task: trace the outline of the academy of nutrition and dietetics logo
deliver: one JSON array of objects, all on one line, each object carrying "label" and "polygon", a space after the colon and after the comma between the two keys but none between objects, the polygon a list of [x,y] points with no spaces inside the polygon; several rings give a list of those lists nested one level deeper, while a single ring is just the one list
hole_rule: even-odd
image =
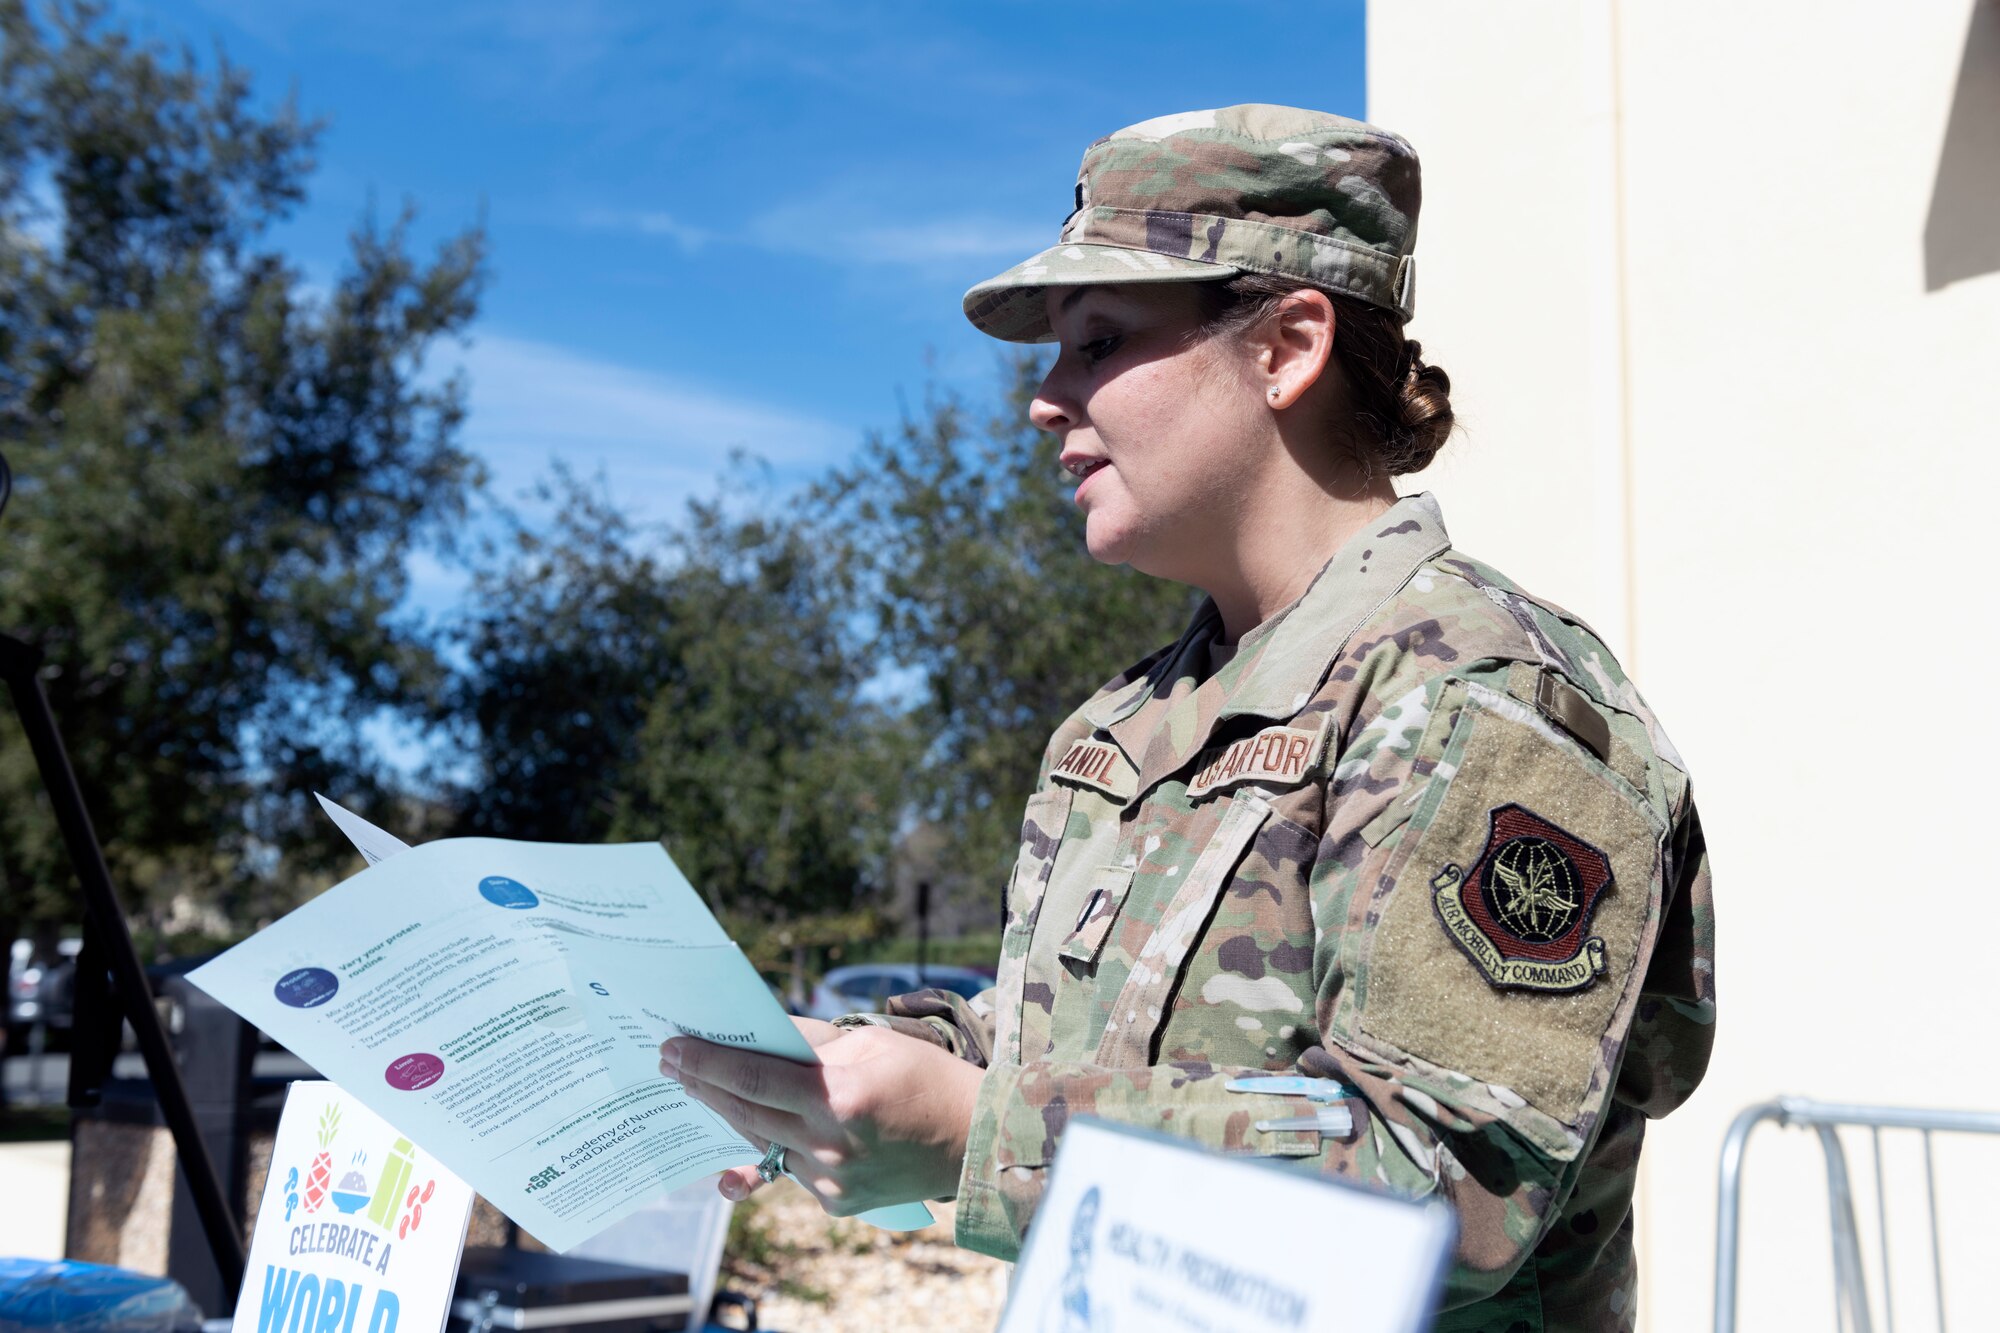
[{"label": "academy of nutrition and dietetics logo", "polygon": [[1449,862],[1431,880],[1434,907],[1448,933],[1495,987],[1563,992],[1581,989],[1605,973],[1603,940],[1585,934],[1598,897],[1612,886],[1611,862],[1601,851],[1523,807],[1510,803],[1490,810],[1487,840],[1469,872]]}]

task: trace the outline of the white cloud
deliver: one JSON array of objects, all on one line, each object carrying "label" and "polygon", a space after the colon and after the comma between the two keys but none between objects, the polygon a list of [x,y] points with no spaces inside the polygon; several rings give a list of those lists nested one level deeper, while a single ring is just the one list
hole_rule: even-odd
[{"label": "white cloud", "polygon": [[971,217],[938,219],[908,224],[861,227],[844,232],[794,234],[791,238],[795,249],[831,258],[863,262],[921,264],[949,260],[987,258],[1017,262],[1055,243],[1054,229],[1044,226],[1031,227]]},{"label": "white cloud", "polygon": [[579,222],[588,229],[634,232],[643,235],[669,238],[687,252],[696,251],[716,238],[716,234],[706,229],[684,222],[665,212],[644,211],[592,210],[582,215]]},{"label": "white cloud", "polygon": [[858,440],[857,432],[823,419],[733,397],[656,373],[599,360],[558,346],[495,334],[482,334],[462,358],[470,389],[464,442],[488,462],[496,494],[508,502],[549,474],[551,461],[559,458],[582,478],[601,473],[613,499],[640,518],[676,517],[687,499],[712,494],[733,450],[741,449],[768,461],[779,478],[814,473],[846,456]]},{"label": "white cloud", "polygon": [[860,221],[844,223],[835,220],[850,212],[834,200],[793,203],[765,213],[750,222],[747,234],[752,244],[775,252],[804,255],[840,264],[925,266],[983,259],[1017,262],[1055,242],[1055,229],[971,215],[924,219],[908,222]]},{"label": "white cloud", "polygon": [[751,219],[737,232],[720,231],[690,223],[664,212],[602,209],[584,212],[576,221],[585,228],[663,237],[690,253],[712,243],[736,243],[775,253],[805,256],[844,265],[891,265],[918,266],[981,259],[1017,262],[1056,242],[1056,228],[977,216],[944,217],[905,223],[865,222],[842,224],[830,221],[845,210],[821,202],[788,204]]}]

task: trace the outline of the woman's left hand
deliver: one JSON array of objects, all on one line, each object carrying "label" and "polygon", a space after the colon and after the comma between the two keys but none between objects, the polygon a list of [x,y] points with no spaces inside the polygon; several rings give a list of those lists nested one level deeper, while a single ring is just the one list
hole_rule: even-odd
[{"label": "woman's left hand", "polygon": [[[682,1036],[661,1044],[661,1071],[755,1142],[784,1144],[786,1169],[817,1197],[830,1215],[848,1216],[884,1205],[954,1195],[983,1071],[931,1043],[878,1026],[844,1028],[802,1017],[794,1020],[823,1063],[813,1066]],[[754,1167],[725,1171],[719,1189],[738,1201],[762,1184]]]}]

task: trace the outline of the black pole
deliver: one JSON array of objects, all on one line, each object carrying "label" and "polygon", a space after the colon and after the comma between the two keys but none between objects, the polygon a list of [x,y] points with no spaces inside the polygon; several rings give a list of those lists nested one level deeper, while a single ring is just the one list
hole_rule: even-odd
[{"label": "black pole", "polygon": [[927,879],[918,882],[916,903],[918,924],[917,979],[920,988],[925,984],[928,953],[928,943],[931,902],[931,884]]},{"label": "black pole", "polygon": [[109,977],[110,965],[92,924],[86,919],[81,948],[74,962],[72,998],[72,1029],[67,1103],[72,1110],[94,1107],[102,1102],[102,1089],[112,1076],[113,1066],[121,1044],[122,1027]]},{"label": "black pole", "polygon": [[[201,1138],[212,1158],[228,1199],[245,1200],[251,1083],[257,1042],[256,1030],[183,976],[168,976],[159,984],[160,1005],[179,1020],[172,1023],[180,1075]],[[236,1303],[240,1290],[224,1281],[213,1262],[192,1190],[184,1187],[175,1189],[170,1221],[167,1271],[205,1311],[230,1310]]]},{"label": "black pole", "polygon": [[[52,804],[67,851],[82,888],[89,929],[111,973],[114,987],[138,1042],[225,1290],[232,1293],[240,1289],[246,1262],[241,1233],[199,1129],[135,948],[76,778],[39,677],[41,654],[28,644],[0,634],[0,679],[5,679]],[[11,491],[11,473],[0,455],[0,513]]]}]

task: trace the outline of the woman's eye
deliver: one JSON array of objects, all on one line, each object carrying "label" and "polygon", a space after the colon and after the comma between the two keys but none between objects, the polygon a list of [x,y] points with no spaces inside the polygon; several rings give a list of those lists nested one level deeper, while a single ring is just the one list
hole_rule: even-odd
[{"label": "woman's eye", "polygon": [[1102,338],[1081,344],[1079,349],[1089,364],[1096,365],[1109,356],[1117,347],[1121,341],[1121,337],[1115,335]]}]

